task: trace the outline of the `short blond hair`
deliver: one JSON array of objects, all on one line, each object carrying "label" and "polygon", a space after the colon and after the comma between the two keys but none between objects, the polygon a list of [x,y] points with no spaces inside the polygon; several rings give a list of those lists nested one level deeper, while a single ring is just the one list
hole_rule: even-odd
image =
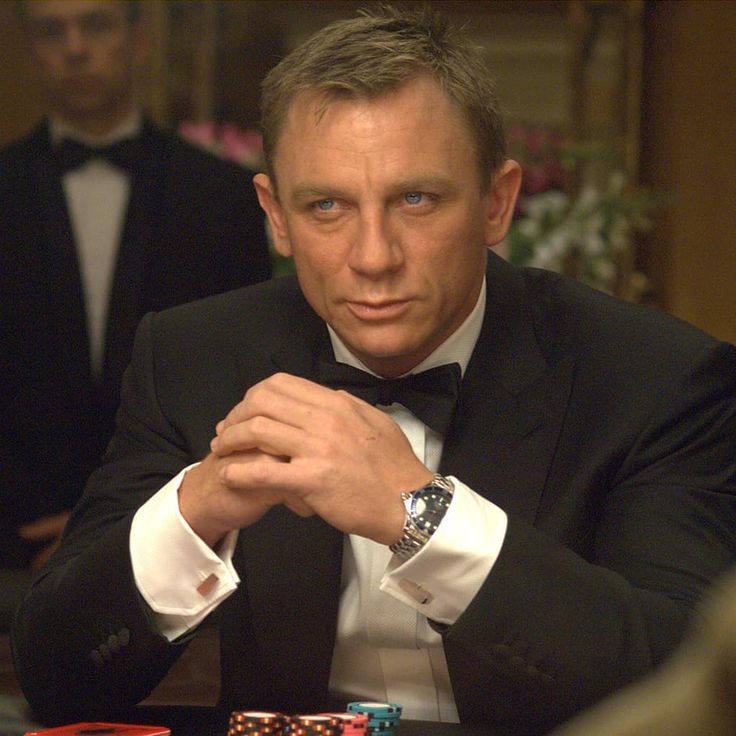
[{"label": "short blond hair", "polygon": [[[452,28],[446,20],[428,7],[412,12],[384,6],[377,10],[363,10],[357,18],[334,22],[321,30],[287,56],[269,72],[262,84],[262,129],[266,170],[275,182],[273,164],[276,145],[291,105],[301,92],[323,93],[325,105],[336,99],[355,98],[376,98],[395,90],[416,77],[427,75],[436,80],[465,120],[475,145],[480,176],[484,185],[490,182],[493,173],[506,158],[506,148],[502,116],[495,86],[481,52]],[[427,127],[431,134],[431,120]]]}]

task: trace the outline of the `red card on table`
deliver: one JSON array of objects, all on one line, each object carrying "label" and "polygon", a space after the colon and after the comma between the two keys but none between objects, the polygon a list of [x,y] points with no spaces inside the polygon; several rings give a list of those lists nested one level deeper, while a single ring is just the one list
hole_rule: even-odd
[{"label": "red card on table", "polygon": [[129,724],[123,723],[81,722],[63,726],[26,732],[25,736],[170,736],[170,729],[163,726]]}]

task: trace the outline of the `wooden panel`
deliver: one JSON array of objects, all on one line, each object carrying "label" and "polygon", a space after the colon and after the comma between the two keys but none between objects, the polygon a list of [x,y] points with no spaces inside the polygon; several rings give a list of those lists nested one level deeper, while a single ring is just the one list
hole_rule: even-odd
[{"label": "wooden panel", "polygon": [[43,98],[37,87],[27,56],[23,35],[12,2],[0,2],[0,98],[2,102],[2,110],[0,114],[0,145],[5,144],[28,132],[43,113],[44,107]]},{"label": "wooden panel", "polygon": [[646,35],[642,175],[650,184],[674,192],[675,200],[648,241],[649,272],[654,275],[659,303],[670,311],[722,339],[736,343],[736,152],[733,140],[736,127],[736,46],[733,41],[736,27],[736,2],[658,2],[649,4],[646,22]]}]

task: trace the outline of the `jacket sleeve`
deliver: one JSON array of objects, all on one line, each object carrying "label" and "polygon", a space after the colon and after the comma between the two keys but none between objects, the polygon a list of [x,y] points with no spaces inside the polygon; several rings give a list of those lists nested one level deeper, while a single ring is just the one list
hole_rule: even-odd
[{"label": "jacket sleeve", "polygon": [[[732,346],[710,344],[687,373],[681,375],[664,390],[630,444],[606,442],[608,463],[595,488],[575,488],[585,483],[575,473],[550,472],[545,494],[570,494],[578,501],[553,504],[531,524],[512,515],[501,555],[476,597],[456,623],[444,631],[445,648],[461,717],[496,725],[502,733],[525,734],[545,733],[555,724],[658,665],[677,647],[703,591],[736,559],[736,352]],[[560,522],[553,510],[566,506],[577,522]],[[578,464],[583,467],[586,438],[578,432]],[[605,435],[606,416],[600,416],[600,435]],[[560,440],[573,443],[569,433]]]},{"label": "jacket sleeve", "polygon": [[23,690],[34,712],[45,722],[58,723],[94,719],[97,715],[106,719],[147,697],[183,650],[186,644],[171,644],[157,633],[149,620],[147,608],[136,589],[131,568],[128,540],[131,520],[138,506],[192,460],[181,440],[158,408],[151,347],[151,326],[154,318],[147,316],[139,329],[132,363],[126,374],[117,433],[107,452],[106,463],[91,476],[84,495],[71,517],[60,548],[37,577],[17,612],[12,629],[12,643],[17,674]]}]

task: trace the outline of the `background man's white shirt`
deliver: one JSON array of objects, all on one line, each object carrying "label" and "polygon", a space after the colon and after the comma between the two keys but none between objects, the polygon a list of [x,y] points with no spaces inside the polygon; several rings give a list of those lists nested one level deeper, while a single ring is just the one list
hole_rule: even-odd
[{"label": "background man's white shirt", "polygon": [[[104,356],[105,332],[110,294],[131,186],[129,174],[103,159],[93,159],[78,168],[64,174],[61,180],[69,214],[72,231],[77,248],[86,313],[92,373],[98,377],[102,372]],[[141,130],[142,120],[141,112],[134,112],[116,128],[103,137],[92,137],[67,125],[63,121],[52,118],[49,124],[52,144],[67,138],[95,147],[105,146],[136,135]]]}]

